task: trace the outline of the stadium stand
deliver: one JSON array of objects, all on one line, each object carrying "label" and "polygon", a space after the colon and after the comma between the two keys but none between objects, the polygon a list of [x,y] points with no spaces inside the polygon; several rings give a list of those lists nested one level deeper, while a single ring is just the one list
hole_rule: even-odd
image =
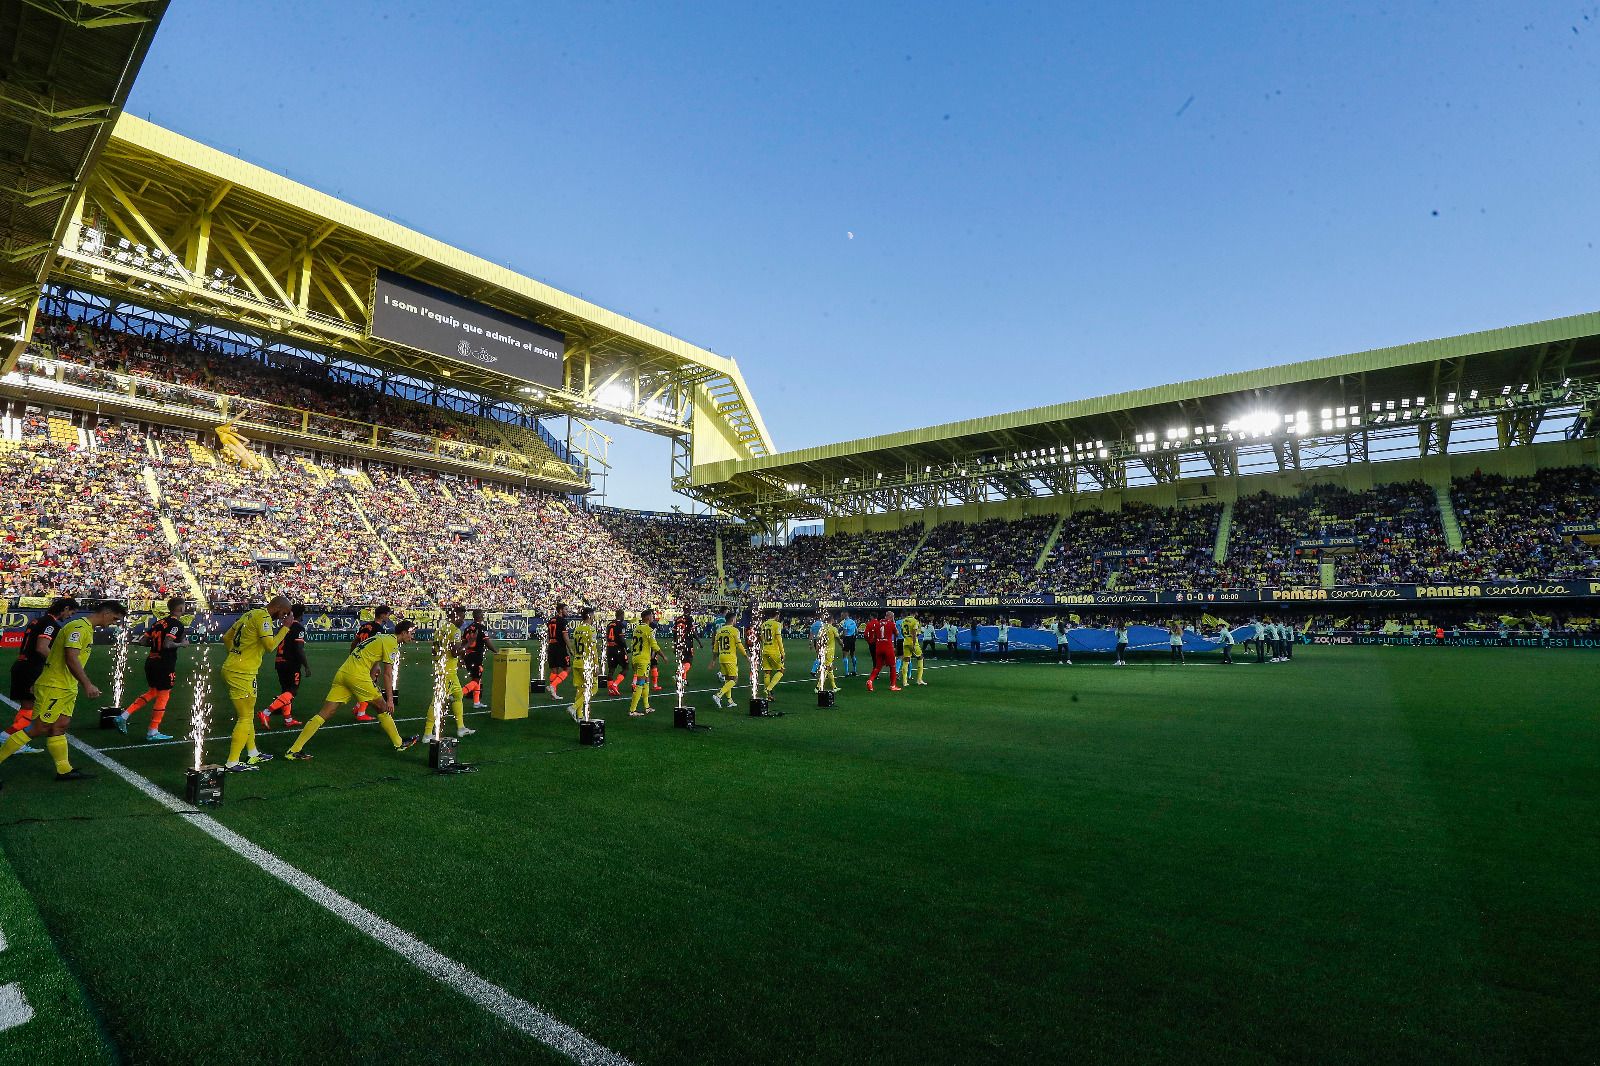
[{"label": "stadium stand", "polygon": [[1593,468],[1558,468],[1516,478],[1478,473],[1454,481],[1451,494],[1463,534],[1465,550],[1452,567],[1452,575],[1458,579],[1561,578],[1600,579],[1600,556],[1593,545],[1562,531],[1562,526],[1595,522],[1600,512],[1600,470]]},{"label": "stadium stand", "polygon": [[1135,503],[1116,511],[1080,511],[1068,517],[1046,563],[1046,579],[1050,591],[1076,593],[1115,588],[1186,587],[1217,587],[1217,568],[1210,558],[1220,509],[1216,504],[1171,511]]}]

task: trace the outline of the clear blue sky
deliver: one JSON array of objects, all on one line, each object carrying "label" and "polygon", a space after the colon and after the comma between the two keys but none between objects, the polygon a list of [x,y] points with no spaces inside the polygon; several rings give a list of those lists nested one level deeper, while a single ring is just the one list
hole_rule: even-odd
[{"label": "clear blue sky", "polygon": [[[129,110],[739,360],[778,447],[784,449],[1229,371],[1591,310],[1600,305],[1600,6],[1572,3],[1327,3],[1051,4],[255,3],[183,0],[173,5],[134,89]],[[620,438],[611,502],[653,508],[672,503],[664,441]]]}]

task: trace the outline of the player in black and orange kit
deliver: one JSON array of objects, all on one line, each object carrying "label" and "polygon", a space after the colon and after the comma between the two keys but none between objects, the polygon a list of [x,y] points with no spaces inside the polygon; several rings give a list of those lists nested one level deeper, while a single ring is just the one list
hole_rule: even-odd
[{"label": "player in black and orange kit", "polygon": [[182,618],[185,602],[182,597],[173,597],[167,602],[168,612],[166,617],[151,624],[139,641],[149,648],[144,667],[148,688],[115,718],[117,729],[126,735],[130,718],[148,702],[153,709],[145,740],[149,742],[172,740],[171,736],[161,733],[159,728],[167,708],[176,675],[178,648],[188,645],[186,626]]},{"label": "player in black and orange kit", "polygon": [[[353,649],[383,632],[385,624],[391,612],[391,608],[386,605],[380,605],[374,608],[373,619],[362,623],[351,645]],[[372,722],[378,720],[367,713],[368,701],[360,700],[353,709],[356,722]],[[377,681],[377,668],[374,666],[374,680]]]},{"label": "player in black and orange kit", "polygon": [[625,619],[623,609],[617,608],[612,619],[607,622],[604,635],[605,671],[607,689],[612,696],[620,696],[620,688],[628,662],[627,644],[629,633],[629,626]]},{"label": "player in black and orange kit", "polygon": [[496,650],[484,620],[484,611],[476,608],[472,613],[472,621],[461,628],[462,653],[460,661],[467,675],[467,681],[462,686],[463,694],[472,696],[474,709],[482,709],[481,688],[485,654]]},{"label": "player in black and orange kit", "polygon": [[693,664],[694,652],[699,643],[699,635],[694,621],[687,610],[675,619],[672,625],[672,638],[678,661],[677,675],[680,681],[686,681]]},{"label": "player in black and orange kit", "polygon": [[559,700],[558,686],[570,673],[570,655],[567,648],[566,634],[568,621],[563,603],[557,602],[553,616],[546,623],[546,644],[547,691],[552,700]]},{"label": "player in black and orange kit", "polygon": [[[46,663],[52,643],[60,628],[80,606],[71,596],[54,599],[39,617],[25,627],[17,659],[13,665],[11,674],[10,697],[20,707],[7,735],[28,729],[32,725],[35,701],[33,687]],[[21,749],[24,753],[35,753],[40,750],[27,745]]]},{"label": "player in black and orange kit", "polygon": [[303,621],[306,608],[304,604],[294,604],[290,611],[291,620],[275,653],[274,666],[279,681],[280,693],[266,708],[257,714],[263,729],[271,729],[271,716],[274,712],[281,714],[283,727],[292,727],[304,724],[293,717],[293,702],[301,683],[311,672],[305,650],[305,628]]}]

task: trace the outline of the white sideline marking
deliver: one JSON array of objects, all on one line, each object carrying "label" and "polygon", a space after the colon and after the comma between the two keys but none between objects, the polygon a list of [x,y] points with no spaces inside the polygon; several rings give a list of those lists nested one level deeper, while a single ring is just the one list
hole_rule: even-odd
[{"label": "white sideline marking", "polygon": [[0,1031],[10,1030],[24,1024],[33,1018],[34,1012],[18,983],[9,983],[0,988]]},{"label": "white sideline marking", "polygon": [[422,972],[462,994],[515,1029],[580,1063],[632,1066],[629,1060],[597,1043],[533,1005],[488,982],[463,965],[444,956],[405,931],[364,908],[238,834],[89,745],[70,736],[72,746],[172,812],[187,815],[185,820],[251,863],[317,903],[353,927],[400,955]]},{"label": "white sideline marking", "polygon": [[0,930],[0,952],[4,952],[8,947],[8,942],[4,934],[3,930]]}]

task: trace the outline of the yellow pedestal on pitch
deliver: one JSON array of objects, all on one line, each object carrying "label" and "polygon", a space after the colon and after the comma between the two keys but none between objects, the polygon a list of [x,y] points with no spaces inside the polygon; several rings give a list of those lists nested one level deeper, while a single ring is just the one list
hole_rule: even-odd
[{"label": "yellow pedestal on pitch", "polygon": [[499,720],[513,720],[526,718],[528,714],[530,675],[530,655],[525,649],[507,649],[496,651],[493,657],[493,671],[490,707],[491,718]]}]

